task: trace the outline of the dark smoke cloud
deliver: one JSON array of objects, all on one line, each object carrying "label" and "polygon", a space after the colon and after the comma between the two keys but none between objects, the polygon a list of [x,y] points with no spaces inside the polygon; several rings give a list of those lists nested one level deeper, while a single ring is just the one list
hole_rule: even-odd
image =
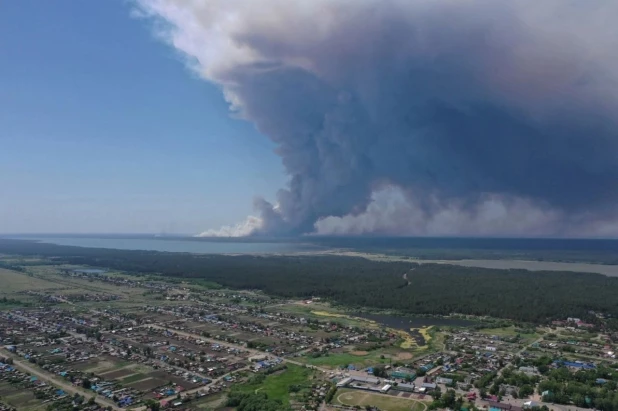
[{"label": "dark smoke cloud", "polygon": [[412,212],[400,207],[378,228],[358,230],[359,216],[371,216],[372,194],[396,188],[414,210],[428,220],[446,212],[465,218],[486,209],[488,199],[528,210],[544,222],[548,232],[558,232],[576,220],[578,228],[615,218],[614,204],[618,198],[618,47],[618,2],[554,0],[535,2],[496,0],[317,0],[311,2],[284,0],[212,0],[208,1],[140,0],[141,10],[168,23],[164,36],[193,60],[193,66],[207,79],[220,85],[235,111],[274,141],[290,178],[289,187],[278,192],[276,206],[263,200],[255,202],[262,219],[249,232],[281,235],[313,232],[333,219],[346,226],[329,232],[399,232]]}]

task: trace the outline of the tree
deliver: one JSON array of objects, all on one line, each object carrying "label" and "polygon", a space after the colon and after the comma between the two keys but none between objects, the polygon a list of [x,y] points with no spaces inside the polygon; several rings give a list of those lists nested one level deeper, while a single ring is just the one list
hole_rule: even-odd
[{"label": "tree", "polygon": [[452,408],[455,406],[456,400],[456,394],[454,390],[447,390],[445,394],[441,396],[441,403],[447,408]]},{"label": "tree", "polygon": [[145,402],[145,405],[152,411],[159,411],[161,406],[159,402],[151,399]]},{"label": "tree", "polygon": [[519,395],[521,398],[525,398],[533,394],[534,393],[534,389],[531,385],[527,384],[523,384],[525,385],[522,385],[519,391]]},{"label": "tree", "polygon": [[84,378],[82,382],[82,387],[86,389],[91,389],[91,382],[88,378]]},{"label": "tree", "polygon": [[574,394],[572,400],[573,398],[573,403],[578,407],[584,407],[586,406],[586,402],[584,396],[580,394]]},{"label": "tree", "polygon": [[388,378],[388,375],[384,366],[382,365],[378,365],[373,368],[373,375],[379,378]]}]

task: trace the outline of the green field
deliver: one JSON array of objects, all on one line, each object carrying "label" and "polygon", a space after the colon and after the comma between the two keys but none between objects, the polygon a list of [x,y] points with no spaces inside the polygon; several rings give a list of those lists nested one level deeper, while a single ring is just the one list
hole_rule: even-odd
[{"label": "green field", "polygon": [[227,397],[225,393],[215,393],[217,394],[212,394],[205,397],[197,400],[191,403],[192,407],[202,410],[216,410],[222,408],[225,404]]},{"label": "green field", "polygon": [[311,365],[335,368],[352,364],[359,368],[374,365],[378,363],[389,363],[389,358],[380,359],[380,354],[383,354],[383,351],[375,351],[362,355],[357,355],[350,353],[329,354],[328,356],[323,356],[315,358],[311,358],[310,356],[299,358],[299,360]]},{"label": "green field", "polygon": [[34,291],[60,287],[56,284],[42,279],[29,276],[27,274],[0,268],[0,278],[2,282],[2,287],[0,290],[0,295],[6,295],[23,291],[32,290]]},{"label": "green field", "polygon": [[293,385],[309,386],[311,383],[310,377],[315,371],[299,366],[288,364],[288,368],[284,371],[267,376],[263,382],[259,383],[254,383],[250,382],[245,384],[240,385],[233,389],[245,392],[255,392],[266,393],[269,399],[279,399],[285,404],[289,403],[290,398],[289,387]]},{"label": "green field", "polygon": [[46,410],[46,405],[42,404],[42,401],[35,398],[31,390],[25,390],[17,385],[13,385],[3,380],[0,384],[0,401],[15,407],[20,410],[31,411]]},{"label": "green field", "polygon": [[148,378],[145,374],[139,373],[138,374],[134,374],[126,377],[122,379],[122,383],[127,384],[138,381],[143,379]]},{"label": "green field", "polygon": [[373,322],[366,320],[350,317],[346,311],[340,310],[333,307],[326,303],[313,303],[308,305],[291,303],[269,308],[266,310],[273,312],[284,312],[322,321],[326,321],[328,320],[348,326],[368,327],[372,326]]},{"label": "green field", "polygon": [[365,391],[346,389],[340,389],[335,395],[333,402],[337,404],[351,406],[359,406],[363,408],[366,406],[372,406],[377,407],[381,410],[394,411],[425,411],[427,408],[426,404],[420,401],[380,394],[375,394]]},{"label": "green field", "polygon": [[523,333],[518,330],[514,325],[509,327],[488,329],[482,329],[478,332],[489,335],[506,338],[514,337],[518,335],[522,338],[522,343],[529,343],[541,337],[539,333]]}]

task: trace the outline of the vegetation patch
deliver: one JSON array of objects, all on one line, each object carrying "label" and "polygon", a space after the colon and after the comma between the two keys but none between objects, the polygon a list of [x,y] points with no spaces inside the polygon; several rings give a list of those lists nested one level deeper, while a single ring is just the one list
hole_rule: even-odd
[{"label": "vegetation patch", "polygon": [[137,373],[139,374],[134,374],[124,378],[122,378],[122,382],[125,384],[127,384],[145,379],[147,376],[141,373]]},{"label": "vegetation patch", "polygon": [[308,387],[310,384],[310,375],[316,371],[303,367],[289,364],[284,372],[269,375],[261,374],[257,374],[251,377],[247,383],[234,387],[233,391],[248,393],[255,393],[256,391],[267,396],[270,400],[280,400],[284,404],[289,404],[290,392],[295,390],[289,387]]},{"label": "vegetation patch", "polygon": [[387,363],[388,361],[384,355],[382,359],[379,352],[374,352],[363,355],[355,355],[350,352],[346,353],[330,354],[315,357],[303,357],[304,361],[311,365],[322,366],[332,368],[348,367],[349,365],[353,365],[357,368],[374,365],[377,363]]}]

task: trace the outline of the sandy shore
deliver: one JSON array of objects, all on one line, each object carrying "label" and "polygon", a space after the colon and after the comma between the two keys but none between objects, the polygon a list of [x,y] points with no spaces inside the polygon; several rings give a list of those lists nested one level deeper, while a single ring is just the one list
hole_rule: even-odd
[{"label": "sandy shore", "polygon": [[442,264],[495,269],[522,269],[532,271],[563,271],[587,273],[595,273],[613,277],[618,275],[618,265],[610,265],[587,263],[578,263],[524,260],[506,259],[486,260],[478,259],[454,260],[422,260],[409,257],[381,254],[377,254],[348,251],[333,250],[333,251],[318,253],[313,252],[312,255],[332,255],[360,257],[378,261],[398,261],[413,262],[421,264]]}]

